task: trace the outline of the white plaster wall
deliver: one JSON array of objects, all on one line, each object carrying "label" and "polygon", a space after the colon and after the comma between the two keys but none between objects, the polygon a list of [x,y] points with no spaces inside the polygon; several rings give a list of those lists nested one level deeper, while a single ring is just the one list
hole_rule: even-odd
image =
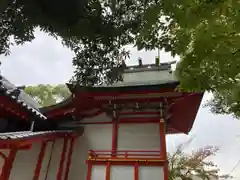
[{"label": "white plaster wall", "polygon": [[39,180],[46,180],[46,178],[48,174],[49,170],[48,172],[48,166],[50,158],[52,152],[53,142],[48,142],[45,153],[43,160],[42,166],[41,168]]},{"label": "white plaster wall", "polygon": [[[38,143],[33,143],[32,148],[28,150],[19,150],[17,153],[13,163],[13,167],[10,176],[9,180],[32,180],[34,176],[34,173],[38,159],[41,148],[41,144],[40,142]],[[52,147],[52,142],[48,142],[44,157],[40,174],[39,180],[45,180],[46,176],[47,169]],[[3,159],[0,159],[0,167],[2,168],[4,162]],[[8,155],[9,151],[4,151],[5,154]],[[54,174],[54,172],[52,172],[49,174]],[[0,151],[3,152],[3,150]]]},{"label": "white plaster wall", "polygon": [[[112,138],[112,124],[92,124],[88,125],[85,125],[84,128],[84,132],[81,138],[85,140],[83,141],[87,141],[88,150],[111,150]],[[109,121],[110,123],[111,119],[110,118],[105,115],[107,114],[102,114],[96,117],[83,120],[84,123],[84,121],[89,122],[104,122]]]},{"label": "white plaster wall", "polygon": [[85,164],[85,160],[87,160],[88,156],[89,145],[88,144],[88,138],[85,137],[87,136],[82,136],[77,138],[74,145],[74,149],[73,151],[71,165],[70,164],[69,180],[86,180],[87,170],[87,165]]},{"label": "white plaster wall", "polygon": [[[69,180],[86,180],[87,172],[87,164],[85,164],[85,160],[87,160],[88,156],[88,150],[111,150],[112,136],[112,124],[97,124],[99,125],[93,124],[95,125],[85,125],[84,128],[84,132],[82,136],[77,138],[75,142],[74,149],[72,156],[72,161],[70,169],[69,178]],[[105,115],[106,114],[102,114],[96,117],[83,120],[84,123],[84,121],[89,122],[93,122],[110,121],[112,120]],[[93,171],[99,172],[97,168],[96,170]],[[104,173],[105,175],[105,170]]]},{"label": "white plaster wall", "polygon": [[156,124],[121,124],[119,125],[118,134],[118,150],[146,150],[159,151],[160,149],[160,143],[159,126]]},{"label": "white plaster wall", "polygon": [[[112,124],[100,124],[98,125],[85,125],[85,129],[83,135],[77,139],[74,146],[74,150],[72,156],[72,161],[69,176],[69,180],[86,180],[87,172],[87,164],[85,164],[85,160],[87,160],[88,156],[88,150],[92,149],[95,150],[111,150],[112,136]],[[154,150],[159,151],[160,147],[159,126],[156,124],[120,124],[119,129],[118,149],[121,150],[133,149],[140,150]],[[111,166],[111,180],[119,180],[126,179],[133,180],[134,175],[133,166]],[[147,168],[147,166],[145,171],[141,172],[141,176],[150,179],[153,175],[150,178],[149,174],[152,173],[159,179],[161,180],[163,176],[161,167],[155,167]],[[92,180],[98,180],[105,179],[106,171],[106,167],[102,166],[93,166],[92,175]],[[92,122],[95,121],[101,122],[102,121],[111,121],[106,115],[103,114],[88,120]]]},{"label": "white plaster wall", "polygon": [[124,73],[123,76],[123,81],[118,82],[113,84],[113,86],[125,86],[134,85],[151,84],[158,84],[161,82],[163,82],[176,81],[177,79],[174,73],[170,73],[170,70],[151,70],[153,71],[147,70],[149,71],[141,71],[128,73]]},{"label": "white plaster wall", "polygon": [[15,159],[13,163],[13,167],[10,176],[9,180],[32,180],[34,175],[34,173],[38,159],[38,157],[41,147],[41,143],[34,143],[32,146],[32,148],[28,150],[19,150],[16,155]]},{"label": "white plaster wall", "polygon": [[164,172],[162,167],[152,166],[140,166],[139,169],[139,180],[164,180]]},{"label": "white plaster wall", "polygon": [[[38,143],[33,143],[32,148],[28,150],[19,150],[17,153],[13,163],[13,167],[10,176],[9,180],[32,180],[34,176],[34,173],[38,159],[41,148],[41,144],[40,142]],[[50,156],[51,154],[52,146],[52,142],[48,142],[45,153],[40,173],[39,180],[45,180]],[[1,171],[4,163],[4,162],[2,158],[0,158],[0,169]],[[9,155],[9,150],[1,150],[2,153],[3,151],[5,155]],[[54,174],[54,171],[50,173]]]},{"label": "white plaster wall", "polygon": [[[53,148],[53,151],[49,153],[52,153],[52,155],[49,168],[48,171],[48,173],[46,175],[46,180],[56,180],[57,175],[60,162],[61,158],[62,148],[63,150],[63,144],[64,140],[62,139],[58,139],[60,140],[56,140]],[[63,175],[64,176],[65,171],[62,173]],[[67,153],[66,156],[67,158]],[[65,162],[66,164],[66,161]]]},{"label": "white plaster wall", "polygon": [[153,71],[146,71],[130,73],[124,73],[123,77],[123,81],[126,82],[140,82],[157,81],[161,80],[166,81],[171,81],[175,80],[174,74],[173,73],[169,73],[169,70],[155,70]]},{"label": "white plaster wall", "polygon": [[110,179],[113,180],[134,180],[134,166],[111,166],[110,173]]},{"label": "white plaster wall", "polygon": [[92,171],[91,180],[105,180],[106,178],[106,166],[102,166],[101,165],[97,166],[93,166]]}]

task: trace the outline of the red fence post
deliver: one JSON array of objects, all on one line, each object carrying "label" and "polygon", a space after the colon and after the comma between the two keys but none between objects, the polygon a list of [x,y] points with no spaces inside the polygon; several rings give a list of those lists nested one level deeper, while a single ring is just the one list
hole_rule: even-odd
[{"label": "red fence post", "polygon": [[117,151],[118,137],[118,123],[116,119],[111,120],[113,121],[112,132],[112,156],[115,157],[117,156],[116,151]]},{"label": "red fence post", "polygon": [[71,161],[73,151],[74,141],[75,143],[75,138],[71,138],[70,142],[70,146],[67,159],[66,169],[65,173],[64,180],[68,180],[68,177],[70,169]]},{"label": "red fence post", "polygon": [[139,180],[139,165],[136,163],[134,166],[134,180]]},{"label": "red fence post", "polygon": [[35,168],[34,176],[33,180],[38,180],[39,178],[42,165],[43,159],[44,159],[45,151],[47,146],[47,142],[43,142],[41,146],[41,149],[39,154],[38,161],[36,165],[36,170]]},{"label": "red fence post", "polygon": [[167,156],[166,147],[165,128],[164,119],[160,119],[159,127],[160,135],[160,147],[161,145],[160,150],[162,152],[160,152],[163,159],[165,161],[164,166],[164,180],[168,180],[168,169]]},{"label": "red fence post", "polygon": [[106,180],[110,180],[110,170],[111,166],[109,162],[108,162],[106,166]]},{"label": "red fence post", "polygon": [[17,148],[12,148],[14,149],[11,149],[7,159],[5,160],[4,165],[2,169],[2,171],[1,175],[0,180],[7,180],[9,179],[13,164],[14,160],[18,150]]},{"label": "red fence post", "polygon": [[87,180],[91,180],[92,168],[92,163],[88,161],[88,165],[87,176]]},{"label": "red fence post", "polygon": [[64,138],[63,149],[62,150],[60,162],[57,175],[57,180],[61,180],[62,178],[63,171],[65,159],[68,141],[68,139],[66,138]]}]

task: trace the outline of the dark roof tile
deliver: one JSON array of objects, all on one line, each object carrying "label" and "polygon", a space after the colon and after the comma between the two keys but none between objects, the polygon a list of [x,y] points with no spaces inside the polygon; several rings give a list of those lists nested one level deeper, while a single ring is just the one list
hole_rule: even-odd
[{"label": "dark roof tile", "polygon": [[20,92],[17,97],[16,94],[13,92],[16,90],[18,90],[17,87],[10,83],[7,79],[0,75],[0,90],[3,91],[4,94],[16,103],[21,105],[26,111],[35,116],[38,118],[47,120],[47,117],[45,116],[39,111],[40,105],[37,103],[30,97],[21,89],[19,89]]},{"label": "dark roof tile", "polygon": [[71,133],[74,131],[62,131],[58,130],[56,131],[41,131],[37,132],[27,131],[16,132],[6,133],[1,133],[0,136],[0,140],[14,140],[27,138],[37,136],[48,135],[56,133]]}]

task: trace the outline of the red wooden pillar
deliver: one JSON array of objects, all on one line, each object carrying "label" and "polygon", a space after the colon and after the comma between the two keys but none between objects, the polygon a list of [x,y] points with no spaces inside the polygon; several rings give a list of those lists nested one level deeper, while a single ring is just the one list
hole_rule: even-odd
[{"label": "red wooden pillar", "polygon": [[110,180],[110,171],[111,165],[108,161],[106,168],[106,180]]},{"label": "red wooden pillar", "polygon": [[52,144],[50,156],[48,161],[46,174],[44,180],[48,180],[47,179],[49,172],[52,159],[52,157],[55,145],[56,141],[53,141]]},{"label": "red wooden pillar", "polygon": [[112,156],[115,157],[116,157],[117,153],[116,155],[117,150],[118,138],[118,123],[116,119],[111,120],[113,121],[112,134]]},{"label": "red wooden pillar", "polygon": [[7,180],[9,179],[13,164],[16,154],[18,150],[17,148],[12,148],[14,149],[11,149],[9,154],[7,158],[4,163],[4,166],[3,166],[1,175],[0,180]]},{"label": "red wooden pillar", "polygon": [[87,175],[87,179],[85,180],[91,180],[92,168],[92,163],[88,161],[88,166]]},{"label": "red wooden pillar", "polygon": [[39,178],[42,165],[43,159],[44,159],[45,151],[47,146],[47,142],[43,142],[41,146],[41,149],[39,155],[38,160],[34,174],[34,176],[33,180],[38,180]]},{"label": "red wooden pillar", "polygon": [[68,180],[68,177],[70,169],[71,161],[73,151],[74,141],[75,143],[75,138],[71,138],[70,143],[70,145],[67,160],[66,169],[65,173],[64,180]]},{"label": "red wooden pillar", "polygon": [[62,150],[60,162],[57,175],[57,180],[61,180],[62,178],[62,176],[64,168],[65,156],[66,158],[67,145],[68,139],[66,138],[64,139],[63,148]]},{"label": "red wooden pillar", "polygon": [[165,130],[165,126],[164,119],[160,119],[159,127],[160,135],[160,150],[162,159],[165,161],[164,168],[164,180],[168,180],[168,164],[167,160],[166,145]]},{"label": "red wooden pillar", "polygon": [[139,165],[136,163],[134,166],[134,180],[139,180]]}]

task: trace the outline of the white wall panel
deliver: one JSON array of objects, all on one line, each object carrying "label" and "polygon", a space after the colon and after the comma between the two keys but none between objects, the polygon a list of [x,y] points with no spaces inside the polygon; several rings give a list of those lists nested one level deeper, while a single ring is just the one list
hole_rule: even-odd
[{"label": "white wall panel", "polygon": [[[88,150],[111,150],[112,136],[112,124],[102,124],[96,125],[97,124],[93,125],[85,125],[84,128],[84,132],[82,136],[77,138],[77,139],[74,146],[74,150],[72,156],[72,163],[70,168],[69,179],[70,180],[86,180],[87,172],[87,165],[85,164],[85,160],[87,160],[88,156]],[[96,117],[83,120],[86,122],[88,122],[110,121],[110,120],[106,115],[103,114]]]},{"label": "white wall panel", "polygon": [[[47,180],[54,180],[56,179],[58,170],[61,157],[62,150],[63,148],[63,144],[64,140],[62,139],[58,139],[60,140],[56,140],[53,151],[51,155],[52,156],[51,159],[50,166],[48,170],[47,176]],[[64,172],[63,173],[64,175]]]},{"label": "white wall panel", "polygon": [[139,180],[164,180],[164,174],[163,167],[149,166],[139,166]]},{"label": "white wall panel", "polygon": [[92,170],[91,179],[92,180],[105,180],[106,178],[106,166],[102,166],[98,165],[97,166],[93,166]]},{"label": "white wall panel", "polygon": [[118,150],[160,150],[160,143],[159,126],[156,124],[121,124],[119,125],[118,142]]},{"label": "white wall panel", "polygon": [[111,166],[110,173],[110,179],[113,180],[134,180],[134,167],[132,166]]},{"label": "white wall panel", "polygon": [[9,180],[32,180],[34,175],[34,173],[38,159],[38,157],[41,147],[41,143],[35,143],[31,146],[33,147],[29,150],[19,150],[16,155],[15,159],[13,163],[13,167],[10,176]]}]

